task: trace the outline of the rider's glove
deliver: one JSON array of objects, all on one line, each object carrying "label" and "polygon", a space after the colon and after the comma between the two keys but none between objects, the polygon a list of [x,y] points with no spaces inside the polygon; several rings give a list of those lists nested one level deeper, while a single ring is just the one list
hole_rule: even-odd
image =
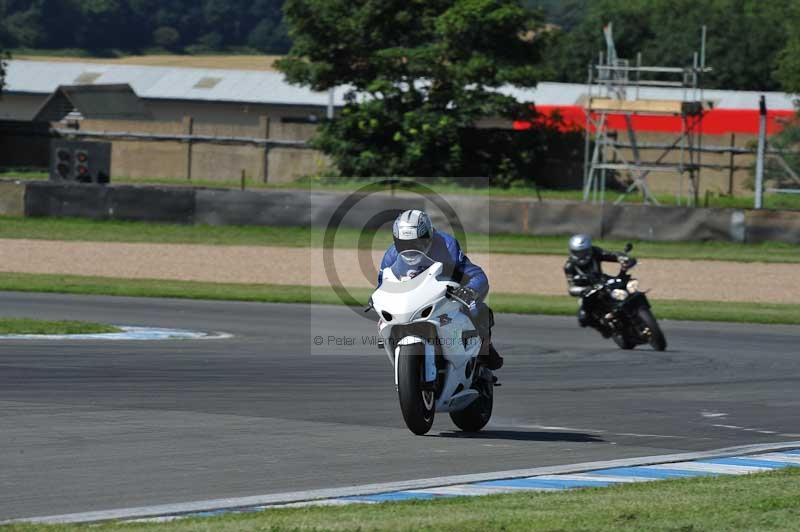
[{"label": "rider's glove", "polygon": [[618,259],[619,262],[624,269],[629,269],[636,265],[637,262],[635,258],[630,257],[626,256],[620,256]]},{"label": "rider's glove", "polygon": [[452,297],[460,302],[471,311],[475,310],[477,306],[478,292],[466,286],[460,286],[460,287],[451,289],[450,292],[451,297]]},{"label": "rider's glove", "polygon": [[576,297],[582,297],[589,289],[589,287],[583,286],[571,286],[568,291],[571,296]]}]

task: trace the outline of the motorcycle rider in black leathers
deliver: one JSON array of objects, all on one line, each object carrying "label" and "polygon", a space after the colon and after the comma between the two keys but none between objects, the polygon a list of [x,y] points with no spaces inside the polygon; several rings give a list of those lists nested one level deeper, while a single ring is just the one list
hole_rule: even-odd
[{"label": "motorcycle rider in black leathers", "polygon": [[585,307],[586,301],[582,298],[595,284],[603,283],[610,277],[602,272],[601,262],[616,262],[629,268],[635,264],[636,260],[621,253],[608,252],[599,247],[593,246],[591,236],[583,234],[576,234],[569,239],[569,257],[564,267],[569,293],[572,297],[581,297],[581,303],[578,313],[578,320],[581,327],[591,326],[599,330],[605,338],[610,336],[611,332],[596,319],[591,311]]}]

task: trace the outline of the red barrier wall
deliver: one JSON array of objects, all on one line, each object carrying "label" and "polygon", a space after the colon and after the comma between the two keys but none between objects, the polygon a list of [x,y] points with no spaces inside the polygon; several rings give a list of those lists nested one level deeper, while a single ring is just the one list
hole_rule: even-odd
[{"label": "red barrier wall", "polygon": [[[713,109],[703,114],[702,129],[704,134],[717,135],[731,133],[758,134],[759,111],[748,109]],[[578,106],[548,106],[542,105],[535,108],[546,117],[542,120],[550,121],[559,114],[563,121],[560,130],[585,129],[586,120],[584,107]],[[682,129],[680,116],[632,115],[634,130],[642,132],[680,133]],[[795,115],[794,111],[786,110],[767,111],[767,134],[774,134],[781,130],[784,122]],[[624,114],[608,114],[608,127],[615,130],[625,130]],[[514,129],[526,129],[530,124],[526,122],[515,122]]]}]

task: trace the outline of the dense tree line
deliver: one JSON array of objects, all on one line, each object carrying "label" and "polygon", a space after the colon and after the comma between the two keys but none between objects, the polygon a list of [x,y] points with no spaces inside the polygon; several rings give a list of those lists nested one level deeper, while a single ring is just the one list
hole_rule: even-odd
[{"label": "dense tree line", "polygon": [[[601,30],[606,23],[613,21],[619,56],[633,59],[640,50],[646,63],[682,65],[691,63],[692,53],[699,48],[700,26],[708,26],[707,58],[714,71],[703,81],[707,87],[749,90],[784,90],[800,93],[800,4],[795,0],[584,0],[518,0],[520,6],[539,12],[538,16],[548,23],[549,43],[543,52],[541,80],[585,82],[587,66],[605,46]],[[291,45],[283,19],[283,0],[0,0],[0,49],[82,49],[101,55],[108,52],[137,53],[155,49],[194,53],[247,48],[268,53],[286,53]],[[358,20],[336,20],[332,24],[353,26]]]},{"label": "dense tree line", "polygon": [[234,47],[246,47],[269,53],[282,53],[288,50],[289,44],[282,18],[282,0],[0,0],[0,48],[62,49],[67,48],[83,49],[97,53],[114,51],[137,52],[155,48],[193,52],[222,50]]},{"label": "dense tree line", "polygon": [[[707,86],[759,90],[800,87],[800,38],[795,36],[796,0],[605,0],[554,0],[431,0],[416,2],[401,0],[286,0],[284,8],[293,44],[288,56],[277,63],[289,81],[320,90],[342,85],[352,86],[347,105],[335,120],[322,123],[314,143],[332,157],[342,175],[355,176],[489,176],[498,185],[535,179],[535,171],[558,150],[568,151],[575,147],[554,125],[540,122],[527,131],[494,130],[477,127],[480,120],[491,116],[526,121],[533,117],[530,102],[521,102],[496,92],[499,86],[533,87],[539,80],[585,81],[587,66],[605,46],[601,28],[613,21],[619,56],[632,58],[641,50],[645,64],[689,65],[700,44],[700,27],[708,26],[707,57],[714,70],[704,81]],[[545,14],[562,22],[563,27],[543,24]]]},{"label": "dense tree line", "polygon": [[528,8],[541,10],[545,17],[547,23],[555,25],[565,31],[570,31],[582,21],[585,16],[590,0],[524,0],[523,3]]},{"label": "dense tree line", "polygon": [[5,69],[6,65],[4,59],[5,59],[5,55],[1,49],[0,51],[0,96],[1,96],[5,81]]},{"label": "dense tree line", "polygon": [[[551,70],[549,77],[560,81],[585,82],[587,73],[586,66],[597,57],[597,52],[605,49],[601,27],[613,21],[618,56],[634,60],[638,51],[642,52],[644,64],[691,65],[693,52],[700,49],[700,28],[707,25],[707,63],[715,70],[703,80],[705,87],[747,90],[796,90],[792,80],[800,69],[798,28],[800,24],[800,13],[797,0],[627,0],[589,0],[573,27],[556,32],[553,47],[547,55]],[[547,9],[549,0],[529,0]],[[569,0],[562,3],[562,8],[580,2]]]}]

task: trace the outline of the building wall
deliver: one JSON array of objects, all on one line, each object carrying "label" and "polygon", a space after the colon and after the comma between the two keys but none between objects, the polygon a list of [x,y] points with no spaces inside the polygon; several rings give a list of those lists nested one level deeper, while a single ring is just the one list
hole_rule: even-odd
[{"label": "building wall", "polygon": [[215,124],[234,126],[258,126],[260,116],[270,116],[275,122],[283,118],[306,119],[313,116],[319,119],[325,116],[326,110],[321,107],[230,103],[225,102],[164,100],[149,99],[144,102],[156,121],[181,121],[185,115],[193,117],[196,123]]},{"label": "building wall", "polygon": [[[248,144],[134,140],[113,140],[112,145],[112,176],[130,178],[165,178],[183,182],[200,181],[227,181],[240,179],[243,172],[248,179],[262,182],[287,182],[307,174],[319,172],[330,164],[320,152],[304,148],[265,147]],[[238,137],[277,140],[306,141],[314,134],[315,126],[307,124],[285,123],[262,116],[255,124],[238,125],[215,123],[199,123],[187,117],[180,121],[118,121],[82,120],[79,125],[82,131],[111,132]]]},{"label": "building wall", "polygon": [[[287,148],[274,148],[266,155],[263,148],[226,145],[192,144],[176,142],[114,141],[112,151],[112,174],[119,177],[143,178],[147,177],[206,180],[225,180],[238,179],[243,169],[250,180],[286,181],[303,175],[318,173],[330,165],[330,161],[317,152]],[[324,115],[325,108],[309,106],[248,105],[220,102],[165,100],[147,100],[146,104],[155,119],[151,121],[101,121],[85,120],[80,123],[81,129],[91,131],[126,131],[144,133],[178,133],[217,136],[235,136],[307,141],[312,137],[316,128],[315,124],[283,121]],[[750,193],[752,185],[751,171],[747,168],[734,170],[732,182],[727,167],[730,163],[730,154],[711,154],[703,153],[702,162],[726,167],[720,170],[702,169],[700,180],[700,194],[710,191],[717,193]],[[48,138],[5,135],[0,141],[0,166],[46,166]],[[45,95],[12,94],[4,94],[0,102],[0,119],[29,120],[46,99]],[[572,161],[568,170],[562,161],[555,161],[546,168],[544,186],[560,186],[566,179],[571,186],[580,186],[582,161]],[[686,193],[689,184],[677,174],[660,172],[648,175],[648,184],[655,193],[671,194]],[[665,133],[638,133],[639,143],[671,143],[677,135]],[[703,145],[726,146],[731,142],[730,135],[704,135]],[[736,133],[735,145],[741,147],[753,146],[756,140],[753,134]],[[751,167],[754,163],[754,155],[737,155],[734,160],[738,167]],[[646,149],[642,153],[643,161],[654,160],[661,152]],[[663,161],[677,163],[681,154],[677,150]],[[505,122],[486,121],[483,126],[509,125]],[[622,156],[630,161],[634,159],[630,150],[622,150]],[[263,116],[269,117],[269,131],[264,131]],[[184,117],[192,117],[191,129],[187,128]],[[626,133],[619,132],[620,141],[628,142]],[[631,176],[621,175],[622,180],[630,180]]]},{"label": "building wall", "polygon": [[316,150],[288,148],[274,148],[269,151],[267,183],[282,183],[289,182],[306,175],[318,175],[324,172],[332,166],[332,161],[322,153]]}]

